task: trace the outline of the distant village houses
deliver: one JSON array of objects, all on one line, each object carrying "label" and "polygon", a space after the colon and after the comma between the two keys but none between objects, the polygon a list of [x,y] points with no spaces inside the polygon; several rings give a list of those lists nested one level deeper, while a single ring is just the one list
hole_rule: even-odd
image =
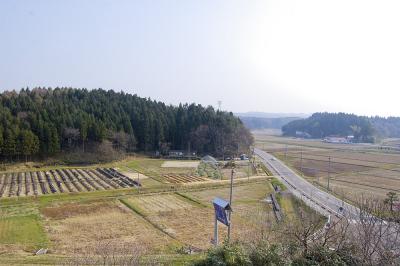
[{"label": "distant village houses", "polygon": [[309,133],[301,131],[296,131],[296,137],[301,138],[307,138],[305,139],[311,138],[311,135]]},{"label": "distant village houses", "polygon": [[352,143],[354,139],[354,136],[350,136],[352,135],[345,137],[332,136],[326,137],[323,140],[323,142],[329,143],[346,144]]},{"label": "distant village houses", "polygon": [[169,158],[180,159],[192,159],[196,158],[197,154],[195,151],[187,152],[189,151],[179,150],[171,150],[168,152],[168,156]]}]

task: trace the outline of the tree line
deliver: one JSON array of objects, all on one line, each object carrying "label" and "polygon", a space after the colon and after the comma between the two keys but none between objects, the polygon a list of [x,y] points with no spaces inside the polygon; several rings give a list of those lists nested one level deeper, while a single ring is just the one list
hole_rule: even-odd
[{"label": "tree line", "polygon": [[299,132],[308,134],[312,138],[323,138],[329,136],[340,136],[345,137],[350,135],[354,136],[354,141],[359,142],[374,142],[376,131],[371,122],[367,117],[354,115],[355,114],[337,113],[314,113],[311,117],[290,122],[282,127],[283,136],[295,136],[299,134]]},{"label": "tree line", "polygon": [[400,137],[400,117],[386,117],[388,118],[381,117],[375,116],[377,117],[371,117],[370,120],[376,130],[379,137],[383,137],[396,138]]},{"label": "tree line", "polygon": [[130,152],[135,150],[142,151],[159,151],[166,154],[170,149],[188,150],[196,151],[200,154],[209,153],[218,156],[231,154],[247,150],[253,141],[251,134],[243,125],[239,118],[235,117],[232,113],[216,110],[212,106],[205,107],[195,104],[167,105],[161,102],[126,93],[100,89],[93,90],[70,88],[35,88],[31,90],[27,88],[19,91],[7,91],[0,94],[0,155],[2,159],[13,159],[23,157],[42,156],[48,156],[78,148],[84,151],[86,146],[92,146],[104,142],[108,142],[116,149]]},{"label": "tree line", "polygon": [[[355,137],[355,141],[362,142],[374,142],[374,140],[382,138],[396,138],[400,137],[400,117],[386,117],[373,116],[375,117],[358,116],[353,114],[339,113],[315,113],[309,118],[290,121],[282,127],[283,134],[287,136],[296,136],[296,132],[303,132],[308,134],[313,138],[321,138],[333,135],[343,136],[354,135]],[[248,121],[244,121],[245,125]]]}]

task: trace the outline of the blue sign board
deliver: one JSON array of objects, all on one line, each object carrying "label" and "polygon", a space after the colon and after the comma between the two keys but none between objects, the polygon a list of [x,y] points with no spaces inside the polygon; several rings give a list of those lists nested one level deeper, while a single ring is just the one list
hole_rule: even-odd
[{"label": "blue sign board", "polygon": [[227,226],[229,226],[229,222],[227,212],[231,210],[231,208],[228,202],[224,200],[219,198],[215,198],[213,201],[214,208],[216,217],[218,221],[219,221]]}]

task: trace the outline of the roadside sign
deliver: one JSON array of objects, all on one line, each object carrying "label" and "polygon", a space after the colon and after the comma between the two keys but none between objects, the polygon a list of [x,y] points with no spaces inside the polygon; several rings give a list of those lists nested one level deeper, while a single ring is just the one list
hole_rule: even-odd
[{"label": "roadside sign", "polygon": [[228,211],[231,211],[231,208],[229,202],[219,198],[215,198],[213,201],[214,208],[215,212],[215,216],[217,220],[227,226],[229,226],[230,222],[228,218]]}]

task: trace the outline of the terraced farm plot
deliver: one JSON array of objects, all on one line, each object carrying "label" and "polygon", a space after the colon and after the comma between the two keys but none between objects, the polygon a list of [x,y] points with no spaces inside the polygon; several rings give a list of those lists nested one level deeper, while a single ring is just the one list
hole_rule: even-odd
[{"label": "terraced farm plot", "polygon": [[[172,194],[141,196],[134,196],[124,199],[128,204],[138,211],[151,222],[186,245],[191,245],[205,250],[211,246],[211,240],[213,236],[214,216],[214,211],[211,204],[211,199],[218,195],[227,195],[229,188],[222,188],[220,189],[212,189],[195,192],[187,192],[181,195]],[[232,217],[234,226],[233,235],[234,239],[239,238],[248,237],[249,233],[260,229],[260,226],[265,226],[266,217],[274,219],[273,215],[269,206],[260,201],[270,190],[270,186],[266,183],[253,184],[240,186],[234,188],[235,192],[241,201],[237,200],[234,204],[234,213]],[[227,228],[220,224],[220,235],[221,241],[226,236]]]},{"label": "terraced farm plot", "polygon": [[46,171],[39,171],[12,173],[0,173],[0,197],[11,197],[34,196],[57,193],[80,192],[124,188],[141,186],[138,182],[112,168],[98,168],[96,169],[58,169]]},{"label": "terraced farm plot", "polygon": [[[210,245],[210,238],[212,237],[213,217],[213,209],[202,207],[197,204],[193,204],[183,197],[173,194],[168,194],[164,195],[155,195],[140,197],[130,197],[124,200],[131,206],[138,211],[147,219],[168,234],[172,236],[185,245],[191,245],[200,248],[208,248]],[[222,236],[225,229],[221,227]]]},{"label": "terraced farm plot", "polygon": [[74,254],[82,252],[89,252],[98,247],[99,243],[106,243],[109,241],[130,245],[139,245],[144,246],[152,250],[161,250],[165,249],[175,241],[155,228],[141,217],[120,203],[115,201],[103,201],[105,202],[83,203],[69,203],[51,206],[42,209],[42,213],[45,218],[46,229],[48,236],[54,247],[54,252],[58,254]]},{"label": "terraced farm plot", "polygon": [[201,182],[208,181],[209,179],[204,177],[196,176],[198,175],[184,174],[165,174],[163,176],[168,183],[182,183]]},{"label": "terraced farm plot", "polygon": [[153,213],[162,212],[166,212],[176,210],[192,209],[193,205],[189,203],[185,200],[180,197],[173,194],[166,194],[164,195],[154,195],[150,196],[132,197],[128,198],[127,201],[132,204],[137,208],[141,210],[141,212],[149,214]]},{"label": "terraced farm plot", "polygon": [[[240,202],[257,202],[265,198],[267,194],[271,192],[271,187],[268,181],[257,183],[235,186],[234,185],[233,192],[233,204]],[[224,188],[219,188],[187,193],[190,194],[189,195],[207,205],[211,204],[212,200],[216,197],[219,197],[228,200],[230,191],[229,187],[222,187]]]}]

